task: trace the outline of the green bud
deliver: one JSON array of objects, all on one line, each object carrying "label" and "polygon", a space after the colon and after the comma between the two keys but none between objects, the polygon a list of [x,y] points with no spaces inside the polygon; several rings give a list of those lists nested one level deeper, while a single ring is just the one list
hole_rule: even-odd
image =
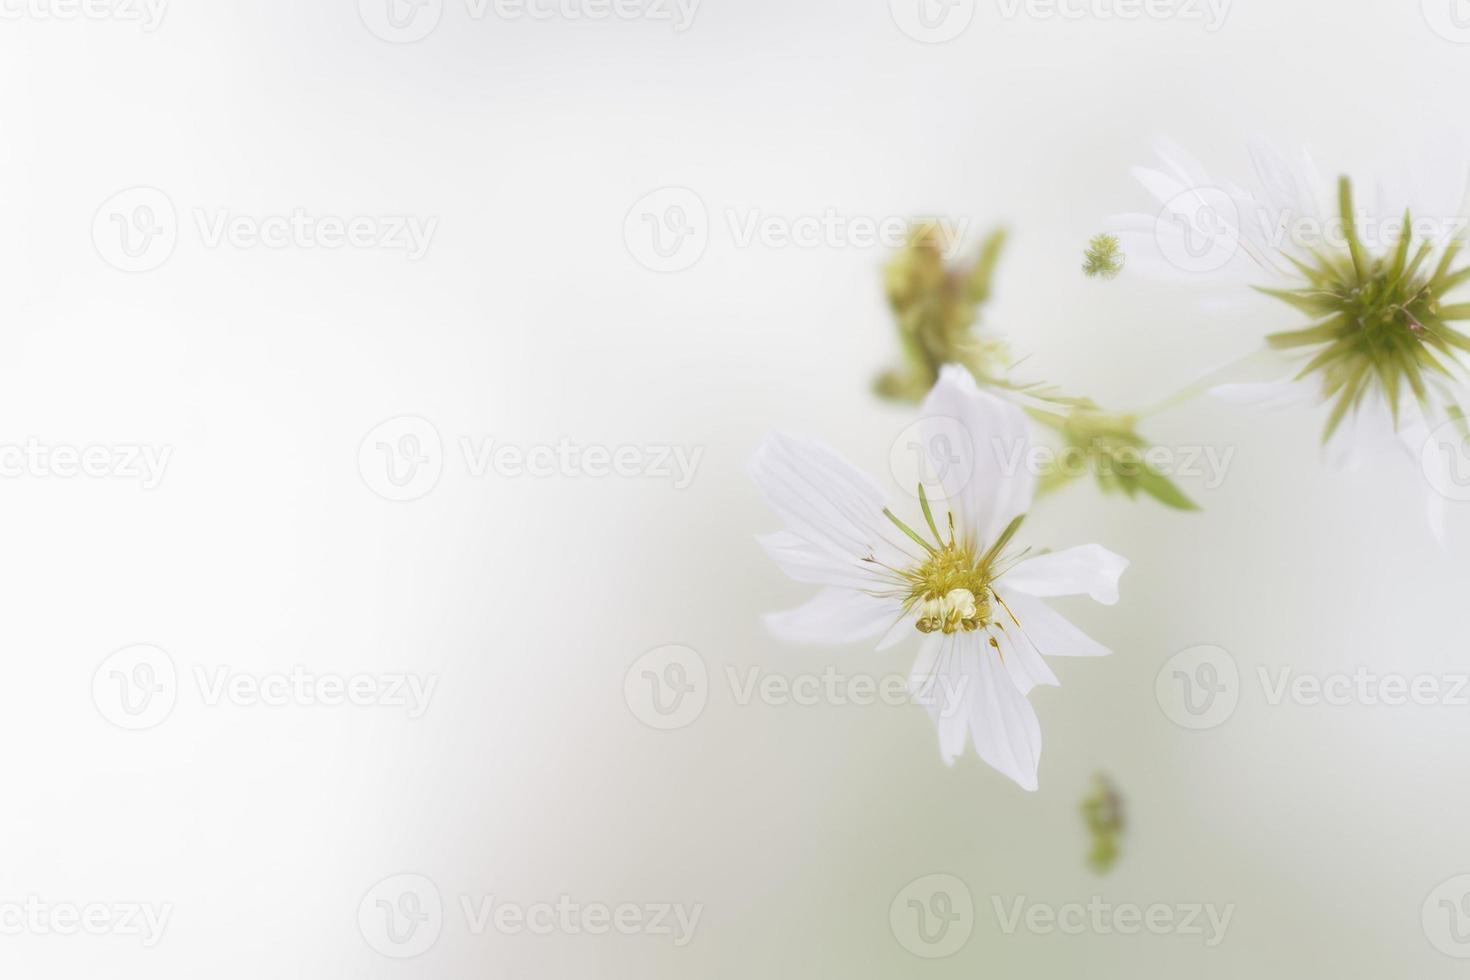
[{"label": "green bud", "polygon": [[1121,273],[1126,262],[1126,254],[1122,251],[1119,239],[1111,234],[1104,233],[1093,236],[1086,251],[1083,272],[1090,278],[1114,279]]}]

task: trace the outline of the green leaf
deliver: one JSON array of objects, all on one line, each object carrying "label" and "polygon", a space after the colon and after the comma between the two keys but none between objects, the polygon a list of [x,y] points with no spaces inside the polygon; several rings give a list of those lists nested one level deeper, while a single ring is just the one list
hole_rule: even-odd
[{"label": "green leaf", "polygon": [[1199,506],[1183,493],[1175,483],[1161,473],[1151,467],[1146,467],[1136,480],[1138,487],[1159,502],[1171,508],[1186,511],[1200,511]]}]

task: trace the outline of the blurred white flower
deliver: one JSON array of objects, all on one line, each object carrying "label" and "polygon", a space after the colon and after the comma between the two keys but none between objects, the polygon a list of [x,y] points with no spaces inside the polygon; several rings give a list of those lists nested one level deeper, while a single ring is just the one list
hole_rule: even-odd
[{"label": "blurred white flower", "polygon": [[1085,594],[1102,603],[1115,604],[1126,560],[1094,544],[1030,558],[1006,551],[1031,503],[1036,478],[1024,466],[1006,465],[1028,458],[1030,443],[1025,415],[1016,405],[979,389],[966,369],[949,364],[924,404],[922,424],[948,438],[959,422],[972,442],[974,468],[952,467],[942,474],[945,507],[935,511],[921,487],[922,532],[895,517],[879,487],[824,444],[783,435],[769,436],[752,461],[752,476],[787,529],[761,539],[770,556],[794,579],[824,587],[815,598],[795,610],[766,617],[772,632],[790,642],[832,644],[883,636],[879,650],[917,634],[923,639],[910,676],[910,692],[927,706],[937,724],[942,758],[951,765],[971,740],[983,760],[1028,790],[1036,790],[1041,741],[1038,719],[1026,696],[1036,684],[1058,685],[1042,656],[1101,656],[1110,653],[1041,601],[1045,597]]},{"label": "blurred white flower", "polygon": [[1451,465],[1448,455],[1424,451],[1432,431],[1448,423],[1462,424],[1469,337],[1452,323],[1470,318],[1470,303],[1446,303],[1445,295],[1470,280],[1470,268],[1459,263],[1470,216],[1466,195],[1469,170],[1461,157],[1438,156],[1438,174],[1420,174],[1399,189],[1381,182],[1368,207],[1359,206],[1349,179],[1325,180],[1304,151],[1291,158],[1262,145],[1251,150],[1256,177],[1252,190],[1211,178],[1202,166],[1175,144],[1160,144],[1160,168],[1136,167],[1132,173],[1161,206],[1157,215],[1122,215],[1118,234],[1136,267],[1235,289],[1228,299],[1242,300],[1251,295],[1242,285],[1289,305],[1309,320],[1303,328],[1270,333],[1266,338],[1275,377],[1271,382],[1219,384],[1212,393],[1233,403],[1269,407],[1328,405],[1324,439],[1329,460],[1354,469],[1387,453],[1426,471],[1429,526],[1443,544],[1445,501],[1432,467]]}]

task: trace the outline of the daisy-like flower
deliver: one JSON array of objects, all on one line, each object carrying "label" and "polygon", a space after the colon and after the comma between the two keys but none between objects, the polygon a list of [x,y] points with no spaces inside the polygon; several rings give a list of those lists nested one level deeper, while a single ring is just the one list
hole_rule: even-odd
[{"label": "daisy-like flower", "polygon": [[966,432],[968,445],[954,448],[969,465],[948,466],[940,474],[945,501],[932,505],[923,486],[918,487],[921,516],[908,524],[893,512],[879,487],[824,444],[784,435],[769,436],[752,461],[752,476],[787,529],[761,539],[766,551],[791,578],[823,587],[816,597],[795,610],[766,617],[775,635],[790,642],[832,644],[882,637],[879,650],[913,637],[922,643],[908,682],[912,695],[927,706],[937,725],[942,759],[951,765],[971,742],[984,761],[1028,790],[1036,790],[1042,732],[1028,696],[1034,686],[1059,684],[1042,656],[1101,656],[1110,653],[1043,602],[1048,597],[1085,594],[1102,603],[1115,604],[1125,560],[1094,544],[1030,558],[1012,544],[1033,496],[1035,475],[1007,464],[1028,458],[1030,445],[1026,417],[1016,405],[979,389],[967,369],[949,364],[923,406],[924,443]]},{"label": "daisy-like flower", "polygon": [[[1324,440],[1331,460],[1354,469],[1387,447],[1427,468],[1449,460],[1424,451],[1433,429],[1461,419],[1470,339],[1457,323],[1470,319],[1470,303],[1453,303],[1447,295],[1470,279],[1470,266],[1463,261],[1467,171],[1463,166],[1449,179],[1419,181],[1415,196],[1380,187],[1371,206],[1361,211],[1348,177],[1326,183],[1304,152],[1291,159],[1262,146],[1254,148],[1255,190],[1215,180],[1188,154],[1171,144],[1159,146],[1160,168],[1135,168],[1134,176],[1160,203],[1159,214],[1123,216],[1120,238],[1129,254],[1168,274],[1254,286],[1257,292],[1294,308],[1297,326],[1265,337],[1279,376],[1271,383],[1223,384],[1212,391],[1230,402],[1267,407],[1318,405],[1326,407]],[[1436,475],[1427,473],[1430,527],[1442,541],[1444,497],[1435,492]]]}]

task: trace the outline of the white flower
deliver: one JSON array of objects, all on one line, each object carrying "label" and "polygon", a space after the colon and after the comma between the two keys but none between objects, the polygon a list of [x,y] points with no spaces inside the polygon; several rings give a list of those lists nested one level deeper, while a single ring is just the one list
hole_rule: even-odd
[{"label": "white flower", "polygon": [[[1252,190],[1214,179],[1189,154],[1165,142],[1159,146],[1160,168],[1134,167],[1134,175],[1161,206],[1157,215],[1123,215],[1118,234],[1136,267],[1234,288],[1234,301],[1262,295],[1289,304],[1303,328],[1272,333],[1266,340],[1274,355],[1252,359],[1276,375],[1269,383],[1218,384],[1212,393],[1233,403],[1266,407],[1329,405],[1325,435],[1329,460],[1354,469],[1386,452],[1417,467],[1447,464],[1443,455],[1424,452],[1432,431],[1460,415],[1470,340],[1454,323],[1470,317],[1470,304],[1445,302],[1444,296],[1470,279],[1470,270],[1459,264],[1467,225],[1466,166],[1439,162],[1440,174],[1412,181],[1413,194],[1380,182],[1370,207],[1356,205],[1349,180],[1325,181],[1305,151],[1289,158],[1263,145],[1252,148],[1256,181]],[[1443,544],[1445,498],[1435,490],[1436,474],[1426,472],[1429,526]]]},{"label": "white flower", "polygon": [[1095,544],[1019,561],[1006,550],[1031,502],[1035,479],[1024,467],[1009,472],[1006,462],[1027,459],[1030,446],[1026,418],[1016,405],[978,389],[968,370],[945,366],[923,409],[926,432],[950,438],[960,425],[970,438],[973,467],[950,467],[943,476],[944,506],[932,507],[921,491],[923,518],[906,525],[890,511],[884,493],[867,477],[823,444],[784,435],[769,436],[752,461],[752,476],[787,528],[761,540],[768,553],[794,580],[823,586],[815,598],[797,609],[766,617],[772,632],[786,641],[827,644],[882,637],[879,650],[912,636],[922,637],[920,654],[910,673],[910,691],[927,706],[937,724],[942,758],[951,765],[971,740],[981,758],[1028,790],[1036,790],[1042,733],[1027,696],[1034,686],[1059,684],[1042,656],[1101,656],[1110,653],[1041,601],[1046,597],[1085,594],[1106,605],[1118,601],[1118,580],[1128,562]]}]

